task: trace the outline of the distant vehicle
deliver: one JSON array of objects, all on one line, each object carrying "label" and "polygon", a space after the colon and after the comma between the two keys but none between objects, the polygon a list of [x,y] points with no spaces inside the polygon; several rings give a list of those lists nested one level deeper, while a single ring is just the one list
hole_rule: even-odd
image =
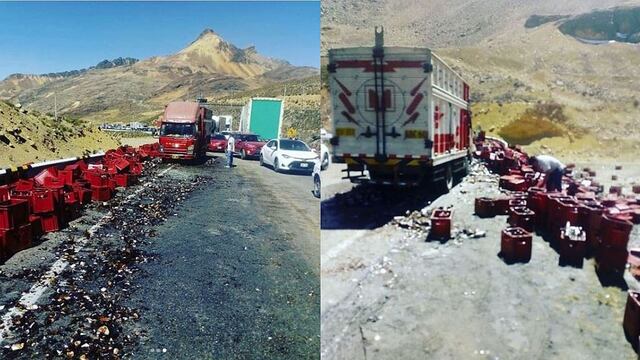
[{"label": "distant vehicle", "polygon": [[260,151],[266,142],[261,140],[258,135],[254,134],[247,134],[239,133],[234,136],[235,140],[235,152],[240,155],[242,159],[246,159],[250,157],[255,158],[259,157]]},{"label": "distant vehicle", "polygon": [[297,171],[311,173],[318,157],[316,153],[310,149],[308,145],[302,141],[289,139],[275,139],[269,141],[262,148],[260,154],[260,164],[272,166],[276,172],[289,171]]},{"label": "distant vehicle", "polygon": [[312,172],[313,186],[312,194],[317,198],[321,198],[321,179],[320,175],[321,171],[321,163],[320,161],[316,161]]},{"label": "distant vehicle", "polygon": [[227,140],[229,138],[230,134],[234,133],[230,131],[221,131],[220,134],[224,136]]},{"label": "distant vehicle", "polygon": [[211,111],[207,109],[200,104],[195,102],[181,102],[172,102],[167,105],[163,114],[160,119],[160,124],[159,147],[160,157],[164,159],[196,159],[204,157],[209,144],[209,140],[211,132],[214,127],[211,119]]},{"label": "distant vehicle", "polygon": [[281,133],[283,110],[283,100],[275,98],[252,98],[242,109],[240,120],[240,132],[255,134],[264,139],[275,139],[279,137]]},{"label": "distant vehicle", "polygon": [[226,151],[227,143],[227,139],[223,134],[219,133],[217,134],[213,134],[210,139],[208,150],[214,152],[224,152]]},{"label": "distant vehicle", "polygon": [[453,173],[463,175],[467,173],[471,154],[471,114],[469,110],[469,87],[460,76],[427,48],[397,47],[384,47],[383,42],[383,30],[376,28],[375,47],[329,49],[328,69],[334,136],[330,139],[333,162],[347,163],[346,175],[353,183],[368,182],[383,184],[412,186],[422,184],[424,180],[435,182],[446,191],[453,186]]}]

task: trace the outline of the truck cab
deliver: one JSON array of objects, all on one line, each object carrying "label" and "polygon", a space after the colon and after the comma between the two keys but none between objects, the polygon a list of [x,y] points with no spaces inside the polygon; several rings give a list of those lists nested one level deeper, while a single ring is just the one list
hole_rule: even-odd
[{"label": "truck cab", "polygon": [[207,116],[209,110],[194,102],[172,102],[167,105],[163,115],[160,120],[159,139],[159,145],[160,156],[164,159],[182,159],[186,160],[202,158],[205,155],[213,122]]}]

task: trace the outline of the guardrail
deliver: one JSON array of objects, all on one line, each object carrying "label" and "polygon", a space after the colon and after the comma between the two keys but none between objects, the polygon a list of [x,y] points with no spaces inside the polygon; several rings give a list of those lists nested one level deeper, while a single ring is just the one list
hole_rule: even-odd
[{"label": "guardrail", "polygon": [[5,185],[17,179],[25,178],[29,178],[34,176],[47,167],[55,166],[56,168],[60,169],[67,165],[83,159],[86,163],[93,163],[101,161],[105,154],[104,152],[98,153],[83,157],[77,157],[54,160],[20,166],[12,168],[0,169],[0,185]]}]

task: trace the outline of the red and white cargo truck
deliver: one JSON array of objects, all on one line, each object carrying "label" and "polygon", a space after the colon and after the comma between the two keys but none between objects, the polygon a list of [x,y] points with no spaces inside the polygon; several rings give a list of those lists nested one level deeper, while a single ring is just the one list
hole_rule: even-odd
[{"label": "red and white cargo truck", "polygon": [[159,149],[160,157],[164,159],[182,159],[186,160],[197,159],[204,157],[206,153],[212,131],[215,124],[211,119],[211,110],[205,108],[202,104],[194,102],[179,101],[169,103],[165,108],[164,114],[160,117],[159,144]]},{"label": "red and white cargo truck", "polygon": [[447,188],[452,188],[454,172],[462,175],[466,173],[472,152],[471,115],[469,109],[469,88],[462,78],[427,48],[395,47],[385,47],[383,43],[383,30],[376,28],[376,45],[372,47],[343,48],[329,50],[328,78],[331,97],[332,117],[335,136],[331,139],[333,160],[347,164],[347,177],[353,182],[370,182],[395,185],[419,185],[425,180],[435,181]]}]

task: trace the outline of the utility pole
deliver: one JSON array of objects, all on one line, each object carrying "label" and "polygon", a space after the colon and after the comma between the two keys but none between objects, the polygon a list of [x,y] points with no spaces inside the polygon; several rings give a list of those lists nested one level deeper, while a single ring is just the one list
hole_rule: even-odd
[{"label": "utility pole", "polygon": [[57,95],[54,91],[54,114],[55,122],[57,122]]}]

